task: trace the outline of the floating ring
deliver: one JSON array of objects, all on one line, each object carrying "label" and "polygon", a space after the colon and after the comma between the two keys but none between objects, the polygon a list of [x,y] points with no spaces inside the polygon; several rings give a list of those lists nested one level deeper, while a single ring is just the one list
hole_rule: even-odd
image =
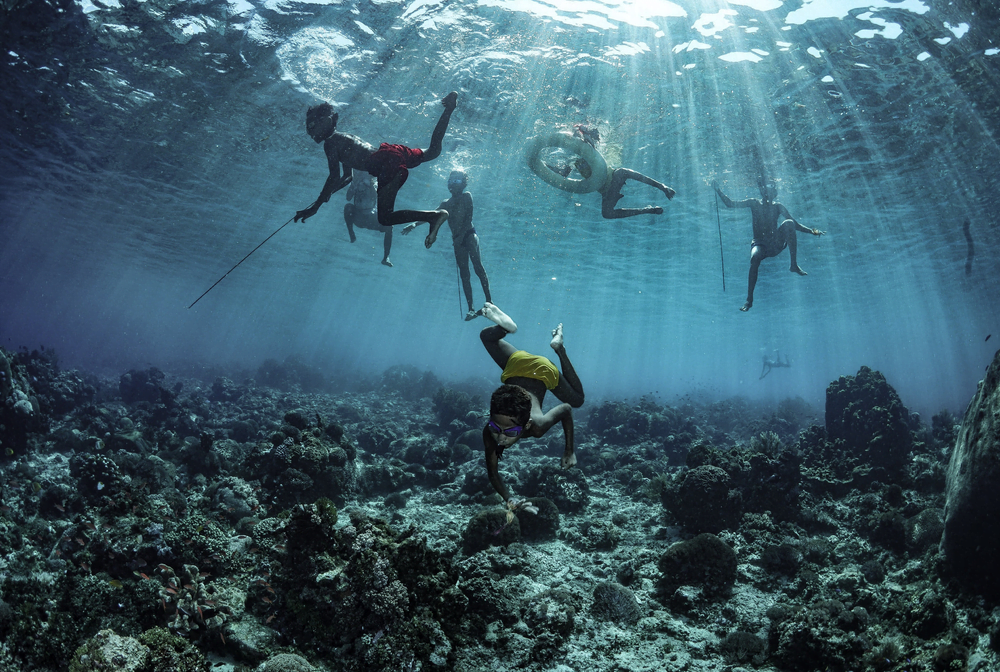
[{"label": "floating ring", "polygon": [[[600,191],[608,180],[608,169],[604,157],[590,144],[575,136],[565,132],[555,132],[548,135],[534,137],[528,145],[526,155],[529,168],[541,179],[551,185],[565,191],[580,194]],[[580,156],[590,167],[592,171],[590,177],[583,179],[571,179],[555,172],[545,164],[541,157],[542,150],[549,147],[559,147]]]}]

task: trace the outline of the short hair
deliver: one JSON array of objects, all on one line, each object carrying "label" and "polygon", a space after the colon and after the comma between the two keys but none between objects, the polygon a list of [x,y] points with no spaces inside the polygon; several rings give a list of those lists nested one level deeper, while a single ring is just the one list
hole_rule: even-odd
[{"label": "short hair", "polygon": [[307,111],[307,125],[326,117],[332,117],[334,121],[334,126],[336,126],[338,115],[334,113],[334,109],[332,105],[326,101],[321,104],[309,107]]},{"label": "short hair", "polygon": [[522,426],[530,420],[531,412],[531,396],[525,389],[515,385],[505,384],[495,390],[491,396],[490,403],[490,415],[498,414],[507,415],[514,418]]},{"label": "short hair", "polygon": [[468,181],[468,176],[465,170],[458,168],[452,170],[449,176],[449,181],[457,176],[461,177],[461,178],[466,184]]}]

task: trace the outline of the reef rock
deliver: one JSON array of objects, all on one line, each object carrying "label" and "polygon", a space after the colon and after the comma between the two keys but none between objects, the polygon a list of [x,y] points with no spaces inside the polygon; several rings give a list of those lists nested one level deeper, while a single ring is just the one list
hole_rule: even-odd
[{"label": "reef rock", "polygon": [[861,460],[873,467],[881,467],[892,473],[898,472],[904,465],[913,447],[910,415],[899,396],[881,373],[862,366],[856,376],[842,376],[828,386],[826,394],[826,430],[831,441],[843,441],[849,453],[862,456]]},{"label": "reef rock", "polygon": [[946,498],[942,546],[949,568],[969,588],[986,595],[1000,598],[1000,571],[996,562],[1000,549],[1000,473],[1000,351],[998,351],[965,414],[948,467],[946,481]]}]

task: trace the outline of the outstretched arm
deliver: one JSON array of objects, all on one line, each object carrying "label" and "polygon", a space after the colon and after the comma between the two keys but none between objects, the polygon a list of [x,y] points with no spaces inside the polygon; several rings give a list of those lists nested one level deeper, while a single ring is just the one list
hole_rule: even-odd
[{"label": "outstretched arm", "polygon": [[740,201],[734,201],[722,192],[718,184],[718,182],[713,180],[712,186],[720,198],[724,205],[728,208],[750,208],[755,201],[754,199],[747,199]]},{"label": "outstretched arm", "polygon": [[487,469],[489,480],[494,489],[501,497],[505,503],[510,502],[512,498],[510,491],[507,489],[499,475],[498,462],[499,458],[498,445],[492,435],[486,427],[483,431],[483,440],[485,448],[485,456]]},{"label": "outstretched arm", "polygon": [[572,415],[572,407],[565,402],[556,406],[532,423],[529,433],[532,437],[539,438],[558,422],[562,422],[565,440],[566,455],[572,455],[574,448],[574,425]]},{"label": "outstretched arm", "polygon": [[792,221],[795,227],[796,231],[807,233],[817,236],[821,236],[825,234],[825,232],[814,228],[805,227],[792,217],[786,207],[779,204],[779,212],[780,216],[788,220]]},{"label": "outstretched arm", "polygon": [[328,159],[329,175],[317,200],[307,208],[297,212],[294,218],[296,222],[300,220],[304,221],[315,214],[323,203],[328,202],[332,194],[351,183],[351,170],[347,165],[343,165],[343,174],[341,174],[341,165],[336,147],[329,140],[323,145]]}]

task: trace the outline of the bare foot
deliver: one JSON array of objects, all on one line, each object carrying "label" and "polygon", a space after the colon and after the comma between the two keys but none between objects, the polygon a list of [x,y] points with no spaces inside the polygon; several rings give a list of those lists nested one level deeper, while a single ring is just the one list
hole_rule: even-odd
[{"label": "bare foot", "polygon": [[441,100],[443,106],[447,109],[454,110],[457,105],[457,99],[458,95],[457,92],[451,92]]},{"label": "bare foot", "polygon": [[381,262],[383,266],[384,265],[388,267],[393,267],[393,265],[388,257],[385,257]]},{"label": "bare foot", "polygon": [[492,303],[486,302],[481,310],[481,314],[501,327],[509,333],[516,333],[517,327],[513,320]]},{"label": "bare foot", "polygon": [[806,272],[796,265],[790,267],[790,272],[796,273],[802,276],[804,276],[808,275]]},{"label": "bare foot", "polygon": [[663,208],[658,206],[655,206],[649,209],[650,214],[658,215],[663,213],[664,212]]},{"label": "bare foot", "polygon": [[562,468],[567,469],[577,464],[577,459],[574,452],[564,453],[561,459],[561,464]]},{"label": "bare foot", "polygon": [[435,211],[438,215],[436,219],[430,223],[430,231],[424,242],[425,248],[429,249],[436,240],[438,230],[449,217],[448,211],[441,209]]},{"label": "bare foot", "polygon": [[748,301],[739,309],[743,312],[747,312],[752,306],[752,301]]},{"label": "bare foot", "polygon": [[556,328],[552,330],[552,339],[549,345],[557,352],[563,348],[563,327],[562,323],[559,323]]},{"label": "bare foot", "polygon": [[474,311],[471,307],[464,317],[465,321],[469,321],[483,314],[481,311]]}]

